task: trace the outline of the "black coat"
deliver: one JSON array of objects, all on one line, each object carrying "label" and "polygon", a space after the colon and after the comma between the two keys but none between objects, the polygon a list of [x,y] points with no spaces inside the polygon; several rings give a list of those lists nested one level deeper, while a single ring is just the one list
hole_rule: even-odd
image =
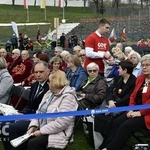
[{"label": "black coat", "polygon": [[90,109],[98,106],[102,104],[100,103],[102,103],[104,99],[106,94],[107,86],[106,82],[103,77],[98,74],[98,76],[90,83],[84,88],[82,88],[85,84],[86,86],[86,84],[88,80],[85,80],[81,86],[81,89],[82,93],[85,93],[85,99],[80,100],[85,104],[86,108],[90,108]]},{"label": "black coat", "polygon": [[108,104],[108,101],[112,100],[116,101],[116,104],[114,104],[118,107],[119,106],[127,106],[129,105],[129,101],[131,93],[132,93],[135,86],[136,77],[135,76],[131,74],[128,80],[124,86],[122,88],[123,77],[121,76],[116,77],[114,80],[114,84],[108,88],[106,96],[106,101]]},{"label": "black coat", "polygon": [[43,91],[41,92],[36,96],[35,95],[39,84],[40,83],[36,81],[36,82],[31,85],[31,90],[29,96],[29,101],[27,105],[23,110],[22,113],[26,114],[35,113],[38,108],[39,105],[44,95],[49,89],[49,87],[47,83],[49,81],[46,81],[43,87]]}]

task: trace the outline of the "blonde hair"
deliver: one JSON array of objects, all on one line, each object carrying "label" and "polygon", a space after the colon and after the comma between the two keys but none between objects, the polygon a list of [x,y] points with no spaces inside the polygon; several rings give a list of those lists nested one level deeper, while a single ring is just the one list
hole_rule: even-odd
[{"label": "blonde hair", "polygon": [[60,70],[56,70],[58,71],[53,71],[50,75],[51,79],[50,84],[54,87],[58,89],[60,89],[64,87],[65,86],[69,85],[69,81],[67,80],[65,72],[64,72]]},{"label": "blonde hair", "polygon": [[124,60],[125,59],[125,55],[119,48],[115,47],[113,47],[111,51],[112,51],[112,53],[116,52],[115,57],[116,57],[120,60]]},{"label": "blonde hair", "polygon": [[70,55],[70,56],[66,58],[77,67],[81,66],[81,62],[78,56],[74,55]]},{"label": "blonde hair", "polygon": [[145,61],[149,61],[150,63],[150,54],[148,54],[144,55],[141,59],[141,62]]},{"label": "blonde hair", "polygon": [[56,56],[52,57],[50,61],[50,65],[53,65],[54,62],[59,62],[61,65],[62,61],[61,58],[60,58]]},{"label": "blonde hair", "polygon": [[113,47],[111,50],[112,54],[114,52],[120,52],[121,50],[117,47]]}]

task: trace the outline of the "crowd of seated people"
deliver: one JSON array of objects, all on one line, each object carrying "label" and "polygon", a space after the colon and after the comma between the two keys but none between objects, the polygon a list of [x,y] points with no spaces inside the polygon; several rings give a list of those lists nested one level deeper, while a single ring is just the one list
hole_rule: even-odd
[{"label": "crowd of seated people", "polygon": [[[132,49],[128,54],[124,55],[124,50],[116,47],[112,47],[112,52],[111,59],[107,60],[107,65],[110,66],[110,72],[108,76],[102,77],[99,73],[99,68],[97,64],[93,62],[89,64],[84,69],[85,50],[79,48],[79,46],[74,47],[74,53],[72,54],[66,50],[61,47],[57,46],[54,50],[54,57],[50,58],[47,54],[42,51],[38,51],[33,54],[33,58],[31,59],[28,51],[26,50],[20,51],[19,49],[15,49],[12,51],[12,55],[7,54],[6,50],[2,48],[0,50],[0,58],[5,58],[7,63],[5,70],[9,69],[8,70],[12,79],[12,83],[19,83],[23,86],[27,86],[31,87],[32,93],[30,91],[30,97],[29,104],[26,105],[22,111],[28,107],[33,107],[31,101],[36,97],[32,96],[35,95],[39,88],[37,83],[41,83],[43,86],[47,81],[48,75],[50,75],[49,80],[54,74],[58,80],[58,74],[59,72],[63,78],[64,74],[69,82],[66,84],[69,88],[74,87],[76,94],[74,95],[72,92],[72,96],[76,96],[74,97],[80,96],[81,99],[78,101],[78,105],[84,109],[91,109],[99,107],[103,104],[104,100],[106,100],[108,107],[113,107],[128,106],[129,102],[130,96],[133,91],[135,84],[136,77],[141,76],[143,69],[143,67],[141,71],[141,58],[139,54]],[[27,131],[27,128],[30,122],[28,121],[24,129],[18,134],[19,130],[17,125],[16,129],[13,128],[14,124],[10,124],[9,132],[11,137],[10,140],[22,135]],[[109,78],[107,77],[114,78],[113,83],[108,89],[108,87],[105,79]],[[40,137],[39,139],[43,138],[44,132],[41,132],[42,127],[38,126],[38,132]],[[35,108],[33,108],[34,114],[36,109],[37,110],[42,98],[45,93],[44,92]],[[44,136],[45,142],[49,145],[48,136]],[[108,139],[106,138],[103,146],[107,148],[106,142],[107,144]],[[46,65],[43,63],[47,63],[47,66],[45,70],[40,70]],[[36,89],[33,90],[32,86],[36,84]],[[44,73],[47,69],[48,66],[48,71],[46,75]],[[60,92],[64,86],[57,90]],[[31,141],[36,145],[33,137],[33,142],[31,138]],[[43,148],[41,145],[45,144],[42,141],[40,147]],[[7,146],[9,142],[8,143],[2,142]],[[43,76],[46,76],[45,80],[43,80]],[[115,73],[113,72],[113,68],[115,68]],[[30,144],[30,142],[27,144],[27,148]],[[15,135],[12,131],[16,131]],[[45,98],[42,99],[45,101]],[[36,67],[41,66],[42,67]],[[43,111],[46,112],[46,110]],[[35,134],[36,137],[36,131]]]}]

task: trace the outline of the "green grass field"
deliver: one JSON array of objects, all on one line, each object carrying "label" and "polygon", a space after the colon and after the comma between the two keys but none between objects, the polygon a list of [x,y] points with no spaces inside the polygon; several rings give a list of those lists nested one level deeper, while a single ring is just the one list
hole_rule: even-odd
[{"label": "green grass field", "polygon": [[[46,7],[46,17],[47,19],[45,21],[45,11],[40,9],[40,7],[39,6],[33,7],[29,6],[29,23],[41,23],[39,22],[51,23],[51,30],[52,29],[54,29],[54,18],[60,18],[60,24],[63,16],[63,9],[58,7],[50,7],[52,6]],[[14,10],[13,8],[12,10],[12,6],[8,5],[0,5],[0,23],[11,23],[11,21],[13,21],[17,23],[26,23],[27,19],[27,10],[22,7],[24,6],[15,6]],[[95,18],[95,15],[91,12],[90,8],[82,8],[68,7],[66,8],[65,9],[65,15],[66,23],[75,22],[80,22],[81,19],[88,18]],[[48,25],[40,26],[37,25],[33,26],[18,26],[18,31],[23,33],[24,34],[28,34],[31,39],[35,40],[35,37],[37,32],[37,28],[40,27],[41,35],[42,36],[43,36],[48,33],[48,31],[50,26]],[[9,27],[0,27],[0,40],[1,42],[5,42],[10,38],[13,33],[12,27],[11,26]]]}]

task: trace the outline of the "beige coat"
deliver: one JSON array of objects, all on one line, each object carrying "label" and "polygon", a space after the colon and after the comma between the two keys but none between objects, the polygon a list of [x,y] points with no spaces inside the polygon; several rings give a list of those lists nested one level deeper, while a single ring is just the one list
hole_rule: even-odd
[{"label": "beige coat", "polygon": [[[68,139],[70,136],[73,130],[74,122],[74,117],[59,117],[57,118],[47,118],[47,124],[40,128],[41,133],[44,134],[49,134],[48,141],[48,147],[60,148],[64,148],[66,146]],[[53,113],[60,112],[72,111],[77,110],[78,106],[76,99],[75,89],[69,86],[67,86],[63,88],[58,95],[55,95],[47,109],[47,111],[48,113],[53,112]],[[41,119],[33,119],[30,124],[29,127],[29,128],[32,126],[39,126],[41,122]],[[51,91],[48,91],[43,98],[42,102],[41,102],[37,111],[38,114],[39,109],[43,104],[48,97],[52,94]]]}]

